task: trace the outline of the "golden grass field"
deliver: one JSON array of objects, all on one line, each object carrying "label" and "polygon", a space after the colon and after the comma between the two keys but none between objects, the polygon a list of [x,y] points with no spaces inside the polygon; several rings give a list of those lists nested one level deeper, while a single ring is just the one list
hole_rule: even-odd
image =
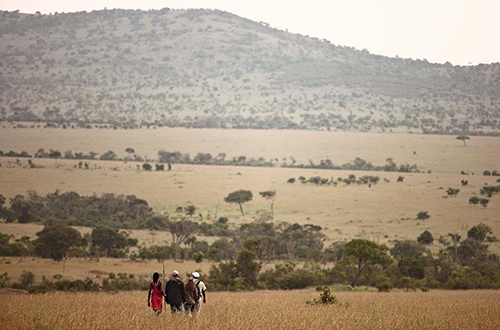
[{"label": "golden grass field", "polygon": [[182,329],[382,329],[500,329],[500,291],[465,291],[397,292],[385,293],[357,292],[351,293],[345,292],[335,293],[342,305],[326,306],[311,306],[304,303],[318,296],[317,292],[311,290],[274,292],[268,291],[237,293],[208,293],[208,302],[203,307],[199,319],[173,318],[167,313],[155,318],[151,310],[147,308],[147,292],[133,292],[113,294],[103,293],[58,293],[39,295],[24,295],[16,293],[0,293],[0,304],[2,308],[0,315],[0,323],[3,329],[159,329],[167,328]]},{"label": "golden grass field", "polygon": [[[482,170],[500,170],[500,138],[472,137],[466,148],[452,136],[290,131],[258,131],[174,129],[107,130],[15,129],[5,122],[0,129],[0,149],[34,153],[38,148],[98,152],[113,150],[123,158],[125,147],[133,147],[139,155],[155,158],[159,149],[186,152],[193,156],[198,152],[227,153],[228,157],[239,156],[274,158],[295,157],[300,164],[330,157],[338,165],[360,157],[381,166],[391,156],[396,163],[415,163],[422,169],[433,173],[404,174],[404,183],[395,182],[400,173],[217,166],[174,165],[172,172],[146,172],[137,170],[137,163],[91,161],[91,171],[74,168],[78,161],[35,159],[34,163],[44,168],[29,169],[25,158],[18,167],[13,158],[0,157],[0,193],[9,198],[33,189],[42,195],[54,191],[76,191],[85,195],[106,193],[131,194],[147,200],[158,212],[173,212],[177,206],[195,205],[205,221],[226,215],[233,224],[254,221],[265,210],[270,206],[257,192],[272,189],[277,191],[274,220],[322,225],[329,242],[364,238],[387,244],[399,239],[414,239],[427,228],[437,238],[452,232],[465,236],[470,227],[480,222],[490,225],[496,236],[500,236],[500,196],[494,196],[486,209],[468,205],[468,199],[477,194],[484,184],[496,185],[497,178],[481,176]],[[42,329],[83,328],[94,329],[139,328],[274,329],[500,329],[500,291],[449,291],[376,293],[368,292],[341,292],[335,294],[345,306],[309,307],[304,302],[319,296],[314,290],[284,292],[209,293],[209,301],[198,320],[172,319],[168,314],[155,318],[147,307],[145,292],[117,293],[53,293],[42,295],[0,293],[0,324],[2,329]],[[68,279],[97,278],[110,272],[127,273],[149,278],[152,272],[162,270],[162,264],[155,260],[142,261],[103,258],[99,260],[67,259],[63,276]],[[25,269],[34,272],[37,280],[62,273],[64,263],[40,258],[1,258],[0,273],[7,272],[14,282]],[[317,186],[287,183],[287,178],[303,176],[346,177],[350,174],[380,176],[380,182],[370,188],[365,185]],[[253,191],[254,200],[244,205],[245,216],[241,216],[237,206],[225,203],[222,198],[238,188]],[[18,238],[25,235],[35,238],[42,224],[0,224],[0,231]],[[143,230],[129,230],[130,235],[146,245],[171,241],[168,233]],[[176,269],[182,274],[196,269],[207,275],[211,263],[165,261],[166,271]],[[418,211],[428,211],[432,217],[424,222],[414,220]],[[445,190],[450,187],[462,189],[456,198],[447,198]],[[499,242],[489,244],[492,251],[500,251]],[[460,187],[461,179],[469,180],[469,186]],[[461,170],[476,173],[468,176],[459,175]],[[91,228],[78,228],[83,234]],[[210,242],[215,238],[197,237]],[[433,250],[442,246],[435,241]]]},{"label": "golden grass field", "polygon": [[[95,259],[71,258],[67,259],[65,263],[46,259],[30,257],[0,257],[0,274],[7,272],[13,283],[16,282],[23,271],[31,271],[35,273],[35,282],[41,282],[43,276],[50,279],[57,274],[63,275],[65,279],[71,280],[91,278],[93,280],[99,282],[102,276],[106,277],[111,272],[116,274],[120,273],[133,274],[138,278],[146,278],[149,280],[154,272],[162,273],[163,268],[163,264],[155,260],[137,260],[105,258]],[[196,270],[204,274],[208,274],[210,268],[213,263],[207,262],[196,263],[191,260],[187,260],[180,262],[176,262],[172,260],[164,260],[166,275],[174,270],[178,270],[181,275],[192,272]]]}]

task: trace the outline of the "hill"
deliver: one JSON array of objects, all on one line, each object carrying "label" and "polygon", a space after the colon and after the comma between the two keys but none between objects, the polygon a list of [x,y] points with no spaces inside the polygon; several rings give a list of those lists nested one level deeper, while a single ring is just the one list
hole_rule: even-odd
[{"label": "hill", "polygon": [[28,15],[15,12],[0,12],[0,118],[4,120],[87,124],[98,123],[122,127],[137,127],[143,125],[220,128],[260,128],[437,133],[442,134],[483,134],[498,135],[500,131],[500,64],[465,67],[373,55],[366,51],[332,44],[328,41],[290,33],[273,28],[262,22],[254,22],[226,12],[209,10],[174,10],[166,9],[149,11],[109,10],[49,15]]}]

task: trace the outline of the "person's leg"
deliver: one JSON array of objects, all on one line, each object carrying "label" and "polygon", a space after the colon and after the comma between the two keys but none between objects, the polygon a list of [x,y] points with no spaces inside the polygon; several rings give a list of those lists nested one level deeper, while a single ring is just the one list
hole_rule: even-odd
[{"label": "person's leg", "polygon": [[189,317],[190,317],[192,313],[192,305],[190,304],[186,304],[184,305],[185,315]]},{"label": "person's leg", "polygon": [[198,317],[201,312],[201,306],[202,302],[199,300],[195,302],[193,315]]},{"label": "person's leg", "polygon": [[173,316],[178,316],[179,318],[182,314],[182,303],[181,305],[175,306],[176,305],[171,305],[171,312]]}]

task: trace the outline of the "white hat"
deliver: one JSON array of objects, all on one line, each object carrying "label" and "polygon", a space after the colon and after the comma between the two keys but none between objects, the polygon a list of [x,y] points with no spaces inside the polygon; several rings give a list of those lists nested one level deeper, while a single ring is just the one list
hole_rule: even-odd
[{"label": "white hat", "polygon": [[197,279],[198,277],[199,279],[200,275],[198,272],[194,272],[193,271],[192,276]]},{"label": "white hat", "polygon": [[179,274],[177,270],[173,270],[175,271],[172,271],[172,275],[174,276],[178,276]]}]

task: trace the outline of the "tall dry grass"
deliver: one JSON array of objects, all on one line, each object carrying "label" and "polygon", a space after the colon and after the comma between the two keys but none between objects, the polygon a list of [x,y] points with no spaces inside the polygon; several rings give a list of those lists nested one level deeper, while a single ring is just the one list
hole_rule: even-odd
[{"label": "tall dry grass", "polygon": [[209,293],[208,302],[203,308],[201,317],[197,319],[173,318],[167,313],[156,318],[146,304],[146,292],[138,292],[113,294],[99,293],[60,293],[37,295],[0,294],[0,305],[2,309],[0,316],[0,324],[3,329],[161,329],[165,328],[182,329],[440,329],[500,329],[500,291],[453,291],[370,293],[336,293],[343,306],[308,306],[304,302],[318,296],[317,292],[310,290],[297,291],[230,293]]}]

